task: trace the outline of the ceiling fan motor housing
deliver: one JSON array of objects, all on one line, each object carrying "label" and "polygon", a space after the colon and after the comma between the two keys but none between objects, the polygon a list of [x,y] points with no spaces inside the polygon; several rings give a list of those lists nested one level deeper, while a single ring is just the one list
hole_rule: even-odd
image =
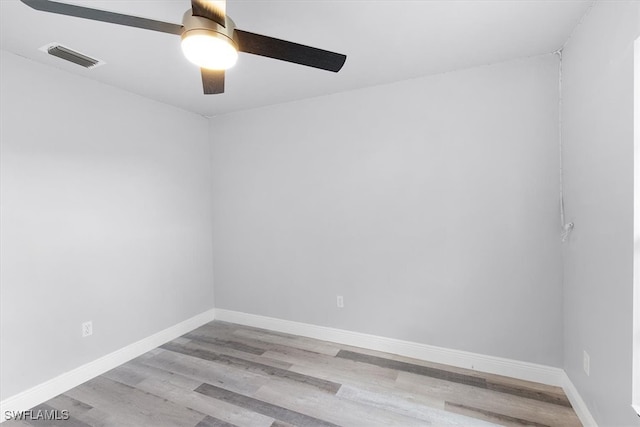
[{"label": "ceiling fan motor housing", "polygon": [[238,51],[238,44],[234,38],[235,28],[235,23],[229,17],[225,17],[225,26],[223,26],[214,21],[207,18],[197,16],[193,16],[191,8],[183,14],[183,24],[184,30],[181,36],[183,40],[189,36],[199,34],[216,37],[230,43]]}]

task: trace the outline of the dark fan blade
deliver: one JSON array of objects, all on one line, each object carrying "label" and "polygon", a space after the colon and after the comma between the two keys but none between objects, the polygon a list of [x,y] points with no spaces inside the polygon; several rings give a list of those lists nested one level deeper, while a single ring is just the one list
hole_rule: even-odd
[{"label": "dark fan blade", "polygon": [[46,0],[20,0],[26,5],[36,10],[71,16],[110,23],[150,30],[179,35],[184,31],[182,25],[175,24],[127,15],[84,7],[80,6]]},{"label": "dark fan blade", "polygon": [[225,70],[212,70],[201,68],[202,79],[203,85],[204,94],[217,94],[224,93],[224,88]]},{"label": "dark fan blade", "polygon": [[330,71],[337,72],[341,69],[346,59],[346,55],[336,53],[303,45],[270,37],[235,29],[235,33],[238,43],[239,51],[272,58]]},{"label": "dark fan blade", "polygon": [[192,8],[192,15],[206,18],[214,21],[224,27],[226,27],[226,0],[191,0]]}]

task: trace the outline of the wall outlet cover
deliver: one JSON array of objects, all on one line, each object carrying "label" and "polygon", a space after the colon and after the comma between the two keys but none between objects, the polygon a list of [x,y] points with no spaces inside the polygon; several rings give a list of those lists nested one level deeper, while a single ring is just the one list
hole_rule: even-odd
[{"label": "wall outlet cover", "polygon": [[583,351],[583,367],[584,371],[588,377],[590,374],[590,358],[589,354],[585,351]]},{"label": "wall outlet cover", "polygon": [[92,335],[93,332],[92,327],[92,321],[89,321],[82,323],[82,336],[83,338]]}]

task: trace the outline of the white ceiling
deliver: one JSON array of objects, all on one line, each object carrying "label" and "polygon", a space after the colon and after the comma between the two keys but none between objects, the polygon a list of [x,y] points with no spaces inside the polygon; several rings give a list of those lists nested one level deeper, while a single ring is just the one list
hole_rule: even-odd
[{"label": "white ceiling", "polygon": [[[466,1],[442,0],[227,0],[227,12],[240,29],[347,54],[347,62],[338,74],[242,53],[236,66],[227,72],[225,93],[221,95],[203,95],[199,70],[182,56],[179,36],[35,11],[16,0],[0,0],[0,32],[1,48],[25,57],[203,115],[208,116],[354,89],[485,64],[554,52],[562,46],[591,4],[593,0],[526,0]],[[66,2],[180,24],[182,15],[190,6],[190,0],[82,1]],[[57,42],[83,53],[105,61],[105,65],[88,70],[46,54],[37,48],[52,42]]]}]

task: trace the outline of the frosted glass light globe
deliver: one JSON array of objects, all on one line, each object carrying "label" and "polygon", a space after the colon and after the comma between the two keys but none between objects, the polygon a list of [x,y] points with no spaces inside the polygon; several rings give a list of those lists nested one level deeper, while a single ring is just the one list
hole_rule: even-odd
[{"label": "frosted glass light globe", "polygon": [[181,45],[185,57],[191,62],[202,68],[214,70],[225,70],[234,66],[238,57],[238,53],[236,49],[226,37],[213,32],[208,32],[195,31],[191,32],[187,32],[183,37]]}]

